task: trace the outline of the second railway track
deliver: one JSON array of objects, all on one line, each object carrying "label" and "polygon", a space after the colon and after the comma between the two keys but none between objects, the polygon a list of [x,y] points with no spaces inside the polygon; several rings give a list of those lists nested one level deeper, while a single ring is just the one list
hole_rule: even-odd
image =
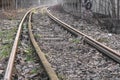
[{"label": "second railway track", "polygon": [[[115,79],[119,79],[120,69],[119,65],[115,62],[107,57],[103,56],[100,52],[95,49],[96,48],[116,61],[120,63],[119,53],[117,53],[111,49],[103,45],[86,35],[82,33],[63,22],[59,20],[51,14],[49,12],[46,8],[43,9],[34,10],[35,14],[34,14],[32,18],[33,11],[33,10],[32,10],[27,12],[24,17],[19,26],[18,31],[9,60],[5,75],[4,80],[11,80],[13,73],[14,62],[16,62],[15,66],[20,66],[22,65],[18,63],[21,62],[19,58],[26,57],[26,54],[21,55],[22,51],[28,53],[29,51],[26,50],[24,51],[25,47],[25,46],[29,46],[28,48],[33,48],[30,45],[30,39],[33,45],[38,55],[45,70],[41,70],[46,74],[49,76],[44,79],[47,80],[58,80],[58,78],[61,80],[79,80],[83,79],[87,80],[104,79],[111,79],[109,78]],[[20,35],[21,35],[21,39],[20,40],[22,45],[17,50],[18,42]],[[93,46],[94,48],[93,48],[88,45],[84,45],[83,43],[84,41],[89,44]],[[15,55],[16,56],[18,61],[14,61],[15,59]],[[29,30],[28,32],[28,29],[24,28],[26,26],[28,26]],[[33,61],[38,61],[35,57]],[[23,74],[21,75],[26,75],[28,74],[24,74],[24,70],[23,68]],[[24,25],[23,27],[23,32],[22,29],[22,25]],[[19,54],[16,55],[16,53],[17,51]],[[38,70],[37,72],[39,72],[38,67],[36,70]],[[22,36],[20,33],[21,33],[22,30]],[[41,74],[39,73],[38,77]],[[27,73],[28,69],[26,69]],[[46,11],[47,13],[43,12]],[[49,19],[52,18],[53,20]],[[52,21],[55,20],[56,22]],[[36,78],[39,80],[41,79]],[[32,33],[33,31],[34,35]],[[114,75],[114,76],[111,75],[115,74]],[[28,35],[29,32],[29,37]],[[35,40],[34,38],[35,35]],[[118,68],[113,68],[116,67]]]},{"label": "second railway track", "polygon": [[[34,36],[35,34],[37,39],[38,43],[41,47],[43,52],[45,52],[48,59],[52,65],[55,69],[59,77],[65,78],[63,79],[72,80],[91,79],[95,80],[93,79],[115,79],[119,78],[119,65],[115,62],[113,60],[120,62],[119,54],[120,56],[120,54],[113,50],[96,41],[88,36],[73,28],[67,24],[61,21],[54,16],[47,10],[47,15],[48,13],[49,17],[53,19],[54,21],[51,21],[45,14],[38,13],[36,16],[33,16]],[[84,42],[84,41],[94,47],[96,48],[93,48],[87,45],[83,45],[82,42]],[[110,57],[111,59],[108,58],[101,54],[101,52]],[[116,68],[118,71],[118,72],[114,71],[115,70],[112,66],[116,67]],[[76,39],[75,35],[79,36]],[[55,21],[60,25],[59,25],[54,22]],[[113,77],[112,75],[115,73],[115,74]],[[108,73],[111,72],[111,74]],[[64,30],[63,28],[64,25]],[[96,50],[98,49],[99,51]],[[103,75],[104,74],[106,75]]]}]

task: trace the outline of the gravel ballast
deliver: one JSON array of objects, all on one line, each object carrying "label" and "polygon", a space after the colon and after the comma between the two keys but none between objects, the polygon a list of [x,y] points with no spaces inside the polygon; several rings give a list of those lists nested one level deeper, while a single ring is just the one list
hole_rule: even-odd
[{"label": "gravel ballast", "polygon": [[[41,14],[40,11],[39,12],[33,15],[33,31],[37,41],[42,50],[45,54],[48,60],[51,64],[53,68],[56,72],[57,73],[60,80],[119,80],[120,78],[120,65],[115,62],[101,53],[96,50],[97,49],[92,48],[86,44],[85,46],[83,43],[82,37],[77,38],[73,35],[66,31],[62,28],[58,24],[54,22],[44,14]],[[82,25],[78,23],[79,21],[78,22],[73,20],[72,16],[65,14],[63,16],[63,13],[54,12],[54,15],[57,15],[57,17],[62,18],[64,21],[69,22],[74,25]],[[95,33],[97,33],[97,30],[95,30]],[[85,21],[80,21],[83,22]],[[100,31],[99,28],[98,30]]]},{"label": "gravel ballast", "polygon": [[15,79],[20,80],[49,80],[47,75],[43,67],[41,62],[40,61],[39,56],[38,58],[37,54],[34,49],[31,42],[30,41],[29,35],[28,32],[27,22],[23,24],[23,28],[21,36],[19,45],[18,50],[16,57],[15,64],[15,73],[12,74],[14,75],[13,78],[15,80]]},{"label": "gravel ballast", "polygon": [[58,18],[63,21],[75,28],[84,33],[88,35],[96,40],[109,47],[120,53],[120,34],[109,33],[106,29],[101,29],[103,26],[98,25],[98,21],[97,20],[92,18],[91,16],[90,18],[91,14],[89,15],[90,14],[86,14],[90,16],[89,17],[85,17],[84,15],[84,19],[77,18],[72,15],[68,14],[63,11],[60,11],[56,9],[57,10],[52,10],[51,8],[51,13]]}]

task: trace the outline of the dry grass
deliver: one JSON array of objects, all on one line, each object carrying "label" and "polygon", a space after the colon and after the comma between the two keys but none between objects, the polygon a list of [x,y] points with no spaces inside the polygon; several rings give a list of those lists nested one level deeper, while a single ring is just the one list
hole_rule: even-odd
[{"label": "dry grass", "polygon": [[11,20],[15,18],[17,13],[16,11],[2,11],[0,14],[0,18],[4,19],[8,19]]}]

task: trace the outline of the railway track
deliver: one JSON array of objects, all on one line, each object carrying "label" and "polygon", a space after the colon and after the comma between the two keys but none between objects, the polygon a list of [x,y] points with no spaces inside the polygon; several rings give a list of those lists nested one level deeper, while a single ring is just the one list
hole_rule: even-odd
[{"label": "railway track", "polygon": [[69,25],[63,22],[54,16],[48,11],[50,10],[47,10],[47,14],[48,14],[50,18],[57,22],[57,23],[61,25],[66,29],[70,31],[72,33],[78,36],[83,36],[84,37],[84,41],[97,49],[103,53],[111,58],[119,63],[120,63],[120,53],[119,53],[114,50],[113,50],[110,48],[106,46],[95,40],[89,36],[88,36],[85,34],[81,32]]},{"label": "railway track", "polygon": [[[57,74],[62,73],[61,71],[63,71],[63,73],[68,74],[68,72],[65,72],[65,68],[62,67],[58,67],[58,66],[64,66],[64,67],[67,67],[68,69],[66,69],[67,71],[71,71],[73,69],[71,68],[71,70],[70,70],[70,66],[72,66],[73,68],[74,64],[76,65],[77,63],[72,63],[73,62],[76,61],[76,62],[80,60],[78,60],[76,59],[78,55],[80,58],[84,60],[85,59],[79,56],[83,56],[84,57],[85,56],[84,53],[87,53],[89,50],[90,52],[87,54],[85,54],[91,56],[91,58],[96,55],[98,54],[94,54],[94,52],[102,54],[100,52],[105,53],[106,55],[109,55],[109,57],[112,57],[112,59],[114,59],[115,61],[119,62],[119,53],[116,52],[115,51],[107,47],[107,49],[106,49],[106,46],[104,46],[100,43],[94,40],[95,40],[84,34],[82,33],[63,22],[62,22],[52,15],[49,11],[48,9],[47,14],[49,15],[49,17],[51,17],[52,19],[55,20],[55,22],[57,21],[61,25],[62,24],[61,28],[63,28],[64,25],[65,30],[63,30],[59,28],[60,26],[54,23],[54,21],[53,22],[46,17],[43,17],[41,18],[42,15],[40,14],[36,16],[36,17],[34,16],[36,18],[36,20],[35,19],[33,19],[34,22],[33,23],[34,25],[33,25],[35,28],[34,28],[35,30],[32,31],[34,32],[35,35],[39,33],[39,35],[38,34],[36,38],[39,44],[40,47],[42,48],[42,51],[44,51],[46,54],[48,58],[48,59],[54,68],[57,68],[55,69],[57,71]],[[83,45],[81,44],[82,39],[85,42],[91,45],[99,50],[100,52],[98,52],[96,50],[94,51],[94,49],[91,50],[89,48],[83,47]],[[105,63],[104,64],[106,64],[106,65],[110,63],[112,64],[112,61],[110,60],[110,62],[108,62],[109,60],[108,61],[105,61]],[[77,46],[73,46],[72,43],[70,41],[72,41],[73,40],[73,42],[77,42],[77,44],[73,44]],[[72,34],[67,34],[67,31],[69,32],[72,33]],[[77,38],[75,38],[75,35],[78,37],[78,39]],[[67,30],[66,33],[64,33],[66,29]],[[83,63],[85,63],[85,64],[89,64],[89,63],[85,63],[84,61]],[[66,76],[72,76],[72,75],[66,75]],[[81,53],[82,54],[83,53],[83,55],[78,54]],[[105,58],[104,59],[103,58],[100,58],[102,60],[103,59],[104,60]],[[74,37],[71,37],[71,35],[74,36]],[[65,36],[65,35],[69,35],[69,36]],[[72,77],[70,80],[72,79],[74,80]],[[69,46],[71,44],[72,46]],[[83,49],[83,51],[80,50]],[[90,59],[90,61],[93,61]],[[78,79],[81,79],[81,78],[78,78]],[[93,52],[91,53],[92,50]],[[36,23],[37,25],[35,25]],[[73,33],[74,35],[72,35]],[[83,37],[83,39],[81,37]],[[79,46],[77,44],[79,44]],[[70,51],[72,51],[71,53]],[[91,55],[89,55],[91,53]],[[77,56],[75,57],[75,55]],[[85,58],[87,58],[86,56]],[[93,62],[93,64],[95,63]],[[79,66],[79,68],[81,67]],[[104,47],[105,47],[105,50]],[[68,49],[71,48],[71,49]],[[98,65],[95,65],[98,66]],[[78,71],[79,72],[80,70]],[[74,79],[77,80],[77,79]],[[76,52],[76,54],[75,53]],[[89,60],[88,61],[89,62]]]},{"label": "railway track", "polygon": [[[32,45],[33,45],[35,49],[37,54],[38,54],[40,60],[43,66],[46,71],[46,72],[49,77],[49,79],[54,80],[58,80],[58,79],[55,72],[54,71],[51,67],[51,66],[45,57],[43,52],[41,51],[39,47],[35,41],[35,40],[32,34],[31,27],[31,19],[32,11],[38,8],[34,8],[30,10],[25,14],[20,23],[19,26],[16,36],[16,38],[15,38],[11,53],[9,58],[8,65],[6,69],[5,76],[4,75],[4,80],[12,80],[12,76],[13,72],[12,74],[13,71],[15,59],[17,50],[19,44],[18,44],[20,37],[20,36],[22,33],[23,24],[27,24],[28,24],[29,32],[30,39],[32,43]],[[25,22],[25,21],[29,21],[26,23]]]},{"label": "railway track", "polygon": [[[40,39],[43,41],[47,41],[47,42],[51,41],[55,42],[53,41],[61,42],[65,40],[66,42],[60,44],[64,44],[64,45],[60,47],[62,48],[59,48],[59,50],[62,50],[65,45],[65,44],[67,45],[70,43],[67,44],[66,44],[67,42],[67,41],[71,39],[74,40],[73,38],[77,37],[76,36],[81,37],[75,40],[76,43],[77,42],[81,40],[82,40],[87,43],[91,45],[97,49],[101,52],[108,56],[112,59],[118,62],[119,64],[120,62],[120,54],[111,49],[96,41],[90,37],[86,35],[75,29],[69,25],[61,21],[51,14],[48,9],[45,8],[44,10],[45,10],[47,15],[56,22],[62,26],[60,27],[64,27],[66,31],[65,32],[62,36],[61,35],[57,35],[54,37],[51,35],[48,34],[58,34],[59,32],[60,31],[53,33],[50,31],[57,30],[61,30],[58,28],[54,28],[56,27],[52,28],[52,27],[46,28],[47,26],[52,24],[52,22],[47,24],[47,21],[46,22],[47,25],[43,27],[41,26],[43,25],[39,26],[42,28],[39,31],[40,32],[42,32],[41,35],[45,37]],[[30,39],[36,51],[36,53],[37,53],[46,72],[49,77],[50,80],[59,80],[58,77],[60,78],[59,73],[58,76],[56,74],[53,69],[52,69],[50,64],[47,60],[46,57],[50,57],[46,55],[44,55],[43,50],[45,51],[47,51],[43,49],[41,50],[34,37],[35,35],[32,34],[32,28],[31,30],[32,26],[31,22],[32,20],[32,16],[33,12],[32,11],[36,9],[31,9],[33,10],[28,11],[25,15],[21,21],[21,23],[19,25],[18,31],[15,39],[11,53],[8,64],[4,78],[4,80],[11,80],[12,73],[13,69],[14,62],[17,50],[19,38],[21,34],[22,30],[22,26],[26,18],[27,19],[29,16],[28,23],[29,33]],[[70,36],[72,35],[67,33],[69,32],[71,33],[76,37]],[[70,49],[67,50],[71,50],[71,48],[71,46],[67,47],[70,48]],[[70,37],[67,40],[66,39],[66,37]],[[57,44],[56,42],[53,44],[51,45]],[[68,35],[66,36],[62,37],[64,36],[63,35]],[[58,25],[57,25],[58,27],[60,26]],[[57,56],[60,57],[60,56],[61,55]],[[57,48],[55,48],[56,49],[57,51]],[[86,47],[85,49],[87,49]],[[57,59],[56,61],[58,61]],[[45,35],[46,34],[48,35]]]}]

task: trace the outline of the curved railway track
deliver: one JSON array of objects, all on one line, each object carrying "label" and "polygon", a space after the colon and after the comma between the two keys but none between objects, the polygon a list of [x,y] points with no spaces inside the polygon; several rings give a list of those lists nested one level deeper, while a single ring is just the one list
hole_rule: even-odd
[{"label": "curved railway track", "polygon": [[[50,64],[47,60],[44,54],[39,47],[36,41],[35,40],[34,36],[32,32],[32,26],[31,22],[32,18],[31,18],[33,13],[32,11],[38,8],[34,8],[34,9],[29,10],[24,16],[19,25],[18,32],[17,32],[15,40],[13,46],[10,56],[8,63],[8,65],[5,73],[4,80],[11,80],[11,77],[13,69],[14,62],[18,45],[19,38],[21,34],[22,26],[26,18],[29,17],[28,21],[29,33],[31,41],[41,61],[50,79],[51,80],[59,80],[56,74],[53,69],[52,69]],[[112,59],[118,62],[119,64],[120,62],[120,54],[116,52],[108,47],[103,45],[103,44],[100,43],[88,36],[79,31],[67,24],[61,21],[51,14],[47,8],[43,9],[45,10],[48,16],[56,22],[61,25],[67,30],[75,35],[79,37],[80,36],[82,36],[85,42],[89,44],[97,49],[103,53],[108,56]]]},{"label": "curved railway track", "polygon": [[19,27],[16,35],[12,49],[12,51],[11,51],[9,59],[7,68],[5,73],[4,80],[11,80],[11,77],[14,63],[15,58],[18,45],[19,38],[21,33],[22,27],[22,25],[24,21],[27,16],[31,11],[30,9],[24,16],[21,21],[19,25]]},{"label": "curved railway track", "polygon": [[55,21],[59,24],[63,26],[64,28],[68,30],[72,33],[78,36],[83,36],[85,42],[89,44],[103,53],[111,58],[119,63],[120,63],[120,53],[118,53],[114,50],[102,44],[89,36],[88,36],[85,34],[81,32],[69,25],[63,22],[51,14],[49,10],[46,10],[49,17]]},{"label": "curved railway track", "polygon": [[51,80],[58,80],[57,76],[53,69],[52,70],[51,66],[45,57],[44,53],[41,51],[35,40],[31,30],[31,16],[33,12],[31,12],[39,7],[35,8],[34,8],[30,10],[25,14],[20,23],[19,26],[16,36],[16,38],[15,38],[11,53],[9,59],[7,68],[5,73],[4,80],[11,80],[12,73],[13,69],[13,67],[15,60],[16,53],[18,46],[19,39],[21,34],[22,26],[25,20],[25,18],[26,20],[28,16],[29,18],[28,22],[29,32],[30,38],[33,45],[39,57],[41,62],[45,69],[50,79]]}]

